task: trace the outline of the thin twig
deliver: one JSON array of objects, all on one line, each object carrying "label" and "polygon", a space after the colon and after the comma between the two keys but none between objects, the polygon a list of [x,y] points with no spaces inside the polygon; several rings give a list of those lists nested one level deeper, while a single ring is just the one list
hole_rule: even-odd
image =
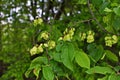
[{"label": "thin twig", "polygon": [[48,60],[48,64],[50,64],[50,58],[48,52],[48,48],[46,48],[46,55]]},{"label": "thin twig", "polygon": [[89,22],[95,19],[92,19],[94,18],[90,19],[80,21],[80,23]]},{"label": "thin twig", "polygon": [[[114,33],[107,31],[100,23],[95,16],[95,15],[91,9],[90,6],[90,0],[87,1],[89,2],[87,2],[89,10],[93,18],[96,22],[100,29],[109,34],[114,34]],[[118,34],[116,35],[120,36],[120,34]]]}]

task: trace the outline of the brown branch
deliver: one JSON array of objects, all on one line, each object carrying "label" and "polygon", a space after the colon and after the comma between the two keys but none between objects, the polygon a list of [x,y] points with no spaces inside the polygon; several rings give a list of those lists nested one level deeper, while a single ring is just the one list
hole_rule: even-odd
[{"label": "brown branch", "polygon": [[42,12],[41,17],[43,18],[44,6],[44,0],[42,0],[41,4],[42,2],[41,6]]},{"label": "brown branch", "polygon": [[64,10],[65,6],[65,0],[62,0],[64,1],[60,4],[58,12],[54,15],[54,19],[57,20],[59,20],[62,13],[66,11]]},{"label": "brown branch", "polygon": [[73,22],[73,24],[76,24],[73,26],[77,26],[75,25],[81,23],[86,23],[87,22],[88,23],[93,20],[94,20],[92,17],[91,19],[81,20],[77,22]]},{"label": "brown branch", "polygon": [[[100,23],[95,16],[95,15],[90,7],[90,0],[87,1],[89,11],[93,18],[96,22],[96,23],[100,29],[109,34],[114,34],[114,33],[107,31]],[[120,34],[116,34],[119,36],[120,36]]]},{"label": "brown branch", "polygon": [[33,0],[36,2],[31,1],[31,3],[32,15],[34,18],[35,19],[37,15],[36,11],[37,7],[37,0]]},{"label": "brown branch", "polygon": [[92,17],[92,19],[85,20],[79,21],[82,23],[89,22],[95,19],[93,19]]}]

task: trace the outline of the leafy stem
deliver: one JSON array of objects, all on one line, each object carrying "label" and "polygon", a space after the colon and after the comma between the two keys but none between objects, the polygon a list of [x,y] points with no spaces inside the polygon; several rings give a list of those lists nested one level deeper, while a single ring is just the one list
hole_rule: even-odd
[{"label": "leafy stem", "polygon": [[[114,33],[107,31],[100,23],[96,17],[94,13],[90,7],[90,0],[87,1],[89,11],[91,15],[96,22],[96,23],[100,29],[104,31],[106,33],[110,34],[114,34]],[[117,36],[120,36],[120,34],[117,34]]]}]

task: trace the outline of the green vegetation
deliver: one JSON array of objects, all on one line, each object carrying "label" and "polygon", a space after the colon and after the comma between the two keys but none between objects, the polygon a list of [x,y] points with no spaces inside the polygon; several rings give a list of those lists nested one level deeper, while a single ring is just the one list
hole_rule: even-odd
[{"label": "green vegetation", "polygon": [[[31,0],[33,1],[25,0],[15,0],[17,1],[11,0],[12,1],[5,0],[1,0],[0,3],[1,8],[0,11],[1,16],[0,21],[1,19],[0,28],[0,80],[120,80],[120,49],[119,51],[120,43],[120,0],[59,0]],[[11,20],[6,20],[10,18],[11,16]],[[36,11],[41,11],[40,13]],[[20,10],[16,10],[20,8]]]}]

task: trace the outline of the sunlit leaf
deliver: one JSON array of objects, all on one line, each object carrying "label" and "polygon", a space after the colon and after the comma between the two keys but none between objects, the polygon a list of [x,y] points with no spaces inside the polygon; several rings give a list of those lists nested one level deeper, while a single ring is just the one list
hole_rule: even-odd
[{"label": "sunlit leaf", "polygon": [[41,67],[36,67],[33,71],[33,72],[36,77],[37,80],[39,77],[39,73],[41,69]]},{"label": "sunlit leaf", "polygon": [[77,51],[76,50],[75,60],[79,66],[89,69],[90,67],[90,59],[89,58],[85,52],[81,50]]},{"label": "sunlit leaf", "polygon": [[69,69],[73,71],[73,64],[70,58],[70,55],[69,50],[70,50],[67,45],[65,45],[62,47],[61,60],[65,66]]},{"label": "sunlit leaf", "polygon": [[47,58],[45,57],[38,57],[34,59],[33,59],[31,63],[29,68],[28,69],[25,73],[25,76],[28,77],[31,71],[34,69],[37,70],[33,73],[38,77],[40,69],[41,69],[42,65],[49,63],[48,62]]},{"label": "sunlit leaf", "polygon": [[114,72],[111,68],[107,67],[96,66],[92,68],[91,68],[85,72],[89,73],[87,74],[94,74],[95,73],[104,74],[104,75],[108,73],[113,73]]}]

